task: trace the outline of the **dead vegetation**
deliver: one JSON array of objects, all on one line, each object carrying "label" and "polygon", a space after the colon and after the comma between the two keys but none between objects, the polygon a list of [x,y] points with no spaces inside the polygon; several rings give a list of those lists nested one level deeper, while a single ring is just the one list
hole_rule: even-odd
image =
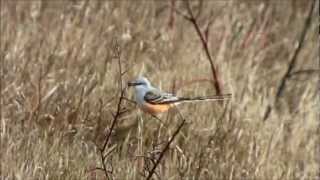
[{"label": "dead vegetation", "polygon": [[[311,3],[292,1],[273,3],[261,1],[190,1],[189,8],[184,1],[88,1],[6,1],[2,0],[0,13],[1,19],[1,150],[1,179],[116,179],[319,179],[319,63],[318,8],[311,9]],[[160,116],[161,121],[139,111],[131,101],[133,92],[126,88],[126,82],[135,78],[141,73],[164,90],[171,91],[179,95],[194,96],[232,93],[232,100],[225,103],[182,104],[179,108],[183,118],[176,110]],[[286,82],[281,94],[277,95],[284,76]],[[287,72],[294,57],[296,61],[287,76]],[[267,107],[272,109],[264,122]],[[305,28],[305,35],[301,43],[301,35]],[[306,29],[308,17],[310,22]]]}]

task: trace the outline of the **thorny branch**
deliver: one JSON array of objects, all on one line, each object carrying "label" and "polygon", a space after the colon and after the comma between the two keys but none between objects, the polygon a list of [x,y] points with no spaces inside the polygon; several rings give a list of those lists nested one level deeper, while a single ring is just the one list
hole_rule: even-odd
[{"label": "thorny branch", "polygon": [[[278,86],[275,98],[275,104],[278,103],[279,99],[283,93],[284,90],[287,82],[291,76],[292,75],[292,71],[294,68],[296,64],[298,55],[301,50],[306,35],[309,28],[311,24],[313,9],[315,9],[316,0],[313,0],[311,4],[310,9],[301,33],[297,46],[291,59],[288,67],[286,72],[281,79],[279,86]],[[269,104],[267,107],[265,114],[263,119],[264,121],[268,119],[270,114],[272,110],[272,106]]]}]

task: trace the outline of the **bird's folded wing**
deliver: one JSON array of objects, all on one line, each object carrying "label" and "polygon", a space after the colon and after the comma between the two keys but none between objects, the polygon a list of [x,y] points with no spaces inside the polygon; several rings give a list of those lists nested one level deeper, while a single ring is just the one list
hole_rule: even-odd
[{"label": "bird's folded wing", "polygon": [[147,102],[151,104],[168,104],[176,102],[178,100],[179,100],[178,98],[171,94],[165,93],[163,93],[159,91],[155,90],[150,90],[152,91],[149,91],[145,94],[144,99]]}]

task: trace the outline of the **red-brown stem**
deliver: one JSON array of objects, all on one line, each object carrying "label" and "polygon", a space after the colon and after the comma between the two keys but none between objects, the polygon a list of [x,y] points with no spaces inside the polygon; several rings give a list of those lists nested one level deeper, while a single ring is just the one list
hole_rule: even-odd
[{"label": "red-brown stem", "polygon": [[192,23],[200,39],[204,50],[208,60],[210,64],[211,69],[214,81],[214,86],[216,91],[218,95],[220,95],[222,94],[222,90],[220,82],[218,76],[217,70],[213,62],[213,59],[211,55],[209,50],[208,43],[204,37],[204,36],[201,31],[196,19],[191,9],[190,5],[188,1],[186,1],[186,5],[189,17],[187,18],[184,16],[186,19]]}]

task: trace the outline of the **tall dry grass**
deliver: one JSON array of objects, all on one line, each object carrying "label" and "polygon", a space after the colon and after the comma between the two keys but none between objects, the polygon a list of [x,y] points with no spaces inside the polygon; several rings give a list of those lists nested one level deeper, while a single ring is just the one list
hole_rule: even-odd
[{"label": "tall dry grass", "polygon": [[[172,14],[171,1],[48,1],[2,1],[1,3],[1,107],[1,179],[104,179],[103,173],[93,168],[101,166],[99,150],[110,127],[117,106],[118,88],[118,62],[114,57],[114,41],[118,42],[121,49],[121,65],[127,71],[123,78],[123,83],[142,74],[162,89],[186,96],[215,95],[213,84],[205,80],[212,78],[209,64],[193,25],[177,14]],[[204,103],[183,105],[178,108],[187,121],[177,136],[157,168],[154,179],[319,179],[319,55],[318,20],[319,8],[315,10],[294,70],[278,103],[274,104],[277,87],[287,68],[304,25],[310,3],[299,1],[274,2],[258,1],[201,1],[191,1],[195,14],[199,8],[198,24],[204,30],[210,20],[208,43],[223,86],[223,93],[232,93],[234,98],[228,103]],[[163,123],[146,114],[140,113],[132,103],[125,101],[123,105],[129,110],[121,115],[112,135],[106,164],[113,179],[143,179],[151,165],[150,159],[154,158],[172,135],[180,121],[175,111],[161,116]],[[267,120],[262,121],[267,105],[272,105],[273,110]],[[176,1],[175,7],[182,12],[186,12],[182,1]],[[125,97],[133,98],[133,90],[128,90]]]}]

